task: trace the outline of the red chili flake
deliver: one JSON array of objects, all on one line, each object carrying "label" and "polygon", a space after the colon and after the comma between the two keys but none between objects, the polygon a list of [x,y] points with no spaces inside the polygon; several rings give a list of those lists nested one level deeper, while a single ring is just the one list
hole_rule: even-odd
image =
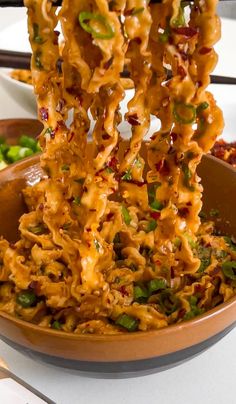
[{"label": "red chili flake", "polygon": [[142,42],[141,38],[137,37],[132,40],[135,41],[139,46]]},{"label": "red chili flake", "polygon": [[151,140],[155,140],[157,136],[158,135],[152,135],[150,138]]},{"label": "red chili flake", "polygon": [[38,208],[40,209],[38,210],[43,210],[44,208],[44,204],[42,203],[40,203]]},{"label": "red chili flake", "polygon": [[185,52],[181,51],[179,52],[183,61],[187,61],[188,59],[188,54]]},{"label": "red chili flake", "polygon": [[170,273],[172,280],[175,276],[175,272],[173,267],[171,267],[170,269]]},{"label": "red chili flake", "polygon": [[143,182],[135,180],[129,180],[129,183],[136,185],[136,186],[141,187],[147,183],[144,181]]},{"label": "red chili flake", "polygon": [[105,146],[103,145],[99,145],[98,147],[98,151],[101,152],[103,152],[105,150]]},{"label": "red chili flake", "polygon": [[185,204],[188,206],[192,206],[192,202],[190,201]]},{"label": "red chili flake", "polygon": [[109,140],[110,138],[111,137],[107,134],[103,134],[102,137],[103,140]]},{"label": "red chili flake", "polygon": [[183,318],[186,313],[186,309],[182,308],[183,309],[180,309],[178,313],[178,317],[179,319]]},{"label": "red chili flake", "polygon": [[203,55],[207,54],[211,52],[212,48],[204,47],[203,47],[199,50],[199,54]]},{"label": "red chili flake", "polygon": [[72,132],[68,134],[68,143],[70,143],[73,139],[75,135],[75,134],[76,133]]},{"label": "red chili flake", "polygon": [[129,115],[127,119],[128,123],[132,125],[132,126],[136,126],[140,125],[140,122],[139,122],[137,114],[132,114],[134,115]]},{"label": "red chili flake", "polygon": [[114,57],[112,56],[108,61],[104,63],[103,68],[107,70],[109,69],[109,68],[112,64]]},{"label": "red chili flake", "polygon": [[151,213],[150,211],[150,216],[154,219],[156,220],[160,218],[161,213],[159,212],[152,211]]},{"label": "red chili flake", "polygon": [[189,209],[186,207],[182,207],[184,208],[180,208],[178,211],[180,217],[185,218],[187,217],[189,213]]},{"label": "red chili flake", "polygon": [[210,276],[211,276],[215,275],[219,273],[221,269],[219,266],[217,266],[210,272]]},{"label": "red chili flake", "polygon": [[173,30],[176,34],[181,35],[183,35],[190,38],[194,36],[198,33],[198,30],[192,27],[176,27],[178,28],[173,28]]},{"label": "red chili flake", "polygon": [[87,232],[91,232],[91,228],[87,228],[86,230]]},{"label": "red chili flake", "polygon": [[62,99],[59,99],[58,104],[56,108],[57,113],[58,112],[61,112],[65,105],[65,101],[62,97]]},{"label": "red chili flake", "polygon": [[114,216],[114,213],[110,212],[111,213],[107,214],[106,221],[110,221]]},{"label": "red chili flake", "polygon": [[15,250],[17,248],[14,243],[10,243],[9,246],[10,248]]},{"label": "red chili flake", "polygon": [[184,66],[179,65],[177,69],[177,74],[180,75],[180,76],[183,80],[185,78],[187,74],[184,68],[182,67]]},{"label": "red chili flake", "polygon": [[194,288],[195,292],[196,293],[200,293],[202,290],[202,286],[198,284],[197,285],[196,284]]},{"label": "red chili flake", "polygon": [[31,281],[29,285],[28,286],[29,289],[31,289],[35,290],[37,288],[38,284],[38,282],[36,281]]},{"label": "red chili flake", "polygon": [[119,290],[123,296],[128,296],[129,294],[125,288],[124,284],[122,287],[121,285],[121,288]]},{"label": "red chili flake", "polygon": [[90,212],[96,212],[96,209],[94,208],[89,209]]},{"label": "red chili flake", "polygon": [[168,164],[166,160],[164,160],[163,165],[160,169],[160,171],[159,171],[161,175],[166,176],[170,174],[170,169]]},{"label": "red chili flake", "polygon": [[89,189],[85,186],[83,186],[83,192],[87,192],[88,190]]},{"label": "red chili flake", "polygon": [[159,172],[163,166],[164,162],[163,164],[164,160],[163,159],[161,160],[157,163],[155,165],[156,170]]},{"label": "red chili flake", "polygon": [[154,264],[155,263],[157,265],[161,265],[161,261],[159,260],[155,260]]},{"label": "red chili flake", "polygon": [[118,160],[117,159],[114,155],[110,160],[107,165],[109,166],[107,167],[111,167],[114,171],[117,171]]},{"label": "red chili flake", "polygon": [[48,120],[48,109],[44,107],[42,107],[39,109],[39,113],[41,120],[46,121]]},{"label": "red chili flake", "polygon": [[172,141],[175,142],[176,141],[178,137],[177,133],[173,132],[170,134],[170,136]]},{"label": "red chili flake", "polygon": [[56,130],[54,130],[50,132],[50,138],[53,139],[55,138],[55,134]]},{"label": "red chili flake", "polygon": [[196,81],[198,82],[196,83],[198,88],[202,86],[202,81],[198,80],[200,81]]}]

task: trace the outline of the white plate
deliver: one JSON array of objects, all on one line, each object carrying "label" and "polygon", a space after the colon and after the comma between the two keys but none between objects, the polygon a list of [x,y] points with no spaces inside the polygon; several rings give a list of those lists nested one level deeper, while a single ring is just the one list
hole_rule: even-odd
[{"label": "white plate", "polygon": [[[236,53],[232,51],[232,43],[233,33],[236,33],[236,21],[222,18],[222,37],[220,42],[216,46],[216,50],[219,55],[219,62],[213,74],[236,77]],[[230,85],[211,85],[210,89],[213,93],[220,107],[224,110],[225,126],[223,134],[223,138],[228,141],[236,141],[236,86]],[[0,32],[0,49],[6,49],[30,52],[30,47],[28,39],[26,16],[19,21],[10,25]],[[36,116],[36,105],[32,89],[32,86],[18,82],[9,77],[9,69],[0,69],[0,79],[4,87],[15,100],[29,112]],[[127,95],[121,106],[122,115],[125,113],[127,101],[132,97],[132,90],[128,90]],[[122,134],[127,137],[130,132],[128,124],[123,122],[119,128]],[[156,121],[154,118],[151,123],[151,128],[148,134],[152,134],[156,127]]]}]

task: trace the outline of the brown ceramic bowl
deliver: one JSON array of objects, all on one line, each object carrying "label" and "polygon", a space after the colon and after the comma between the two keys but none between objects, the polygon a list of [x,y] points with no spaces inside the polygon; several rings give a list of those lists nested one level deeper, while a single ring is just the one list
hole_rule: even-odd
[{"label": "brown ceramic bowl", "polygon": [[34,119],[21,119],[15,118],[17,119],[8,119],[0,120],[0,136],[6,139],[7,143],[11,145],[15,145],[22,134],[30,136],[34,138],[38,136],[41,131],[43,127],[43,126],[38,120]]},{"label": "brown ceramic bowl", "polygon": [[[194,356],[213,345],[236,326],[236,297],[229,301],[202,315],[190,321],[171,326],[157,331],[126,333],[119,335],[100,336],[92,335],[76,335],[39,327],[0,312],[0,335],[1,339],[17,350],[35,359],[58,366],[85,373],[90,376],[103,377],[126,377],[147,374],[163,370],[176,365]],[[236,189],[236,170],[227,164],[211,156],[203,157],[198,173],[203,177],[204,193],[204,211],[209,212],[211,208],[219,209],[221,218],[217,224],[218,228],[228,235],[236,234],[236,216],[235,211]],[[0,198],[1,202],[0,217],[0,233],[12,241],[17,240],[17,232],[18,218],[25,208],[21,195],[21,189],[27,184],[31,185],[40,179],[42,173],[38,165],[39,157],[35,156],[10,166],[0,173]]]}]

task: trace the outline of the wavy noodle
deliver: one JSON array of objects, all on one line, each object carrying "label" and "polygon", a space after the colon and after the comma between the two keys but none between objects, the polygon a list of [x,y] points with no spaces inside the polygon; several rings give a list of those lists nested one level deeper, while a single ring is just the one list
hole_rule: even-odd
[{"label": "wavy noodle", "polygon": [[[126,331],[157,329],[201,314],[235,295],[235,245],[231,240],[214,234],[214,228],[211,222],[200,223],[201,198],[202,188],[196,170],[203,153],[208,152],[223,127],[223,117],[213,97],[206,89],[217,58],[213,46],[219,38],[220,30],[219,20],[215,13],[217,0],[197,0],[187,6],[178,0],[166,0],[159,4],[149,5],[149,0],[63,0],[60,11],[45,0],[24,0],[28,10],[29,37],[32,48],[32,78],[38,105],[39,118],[45,126],[39,140],[43,149],[41,164],[48,177],[36,185],[23,191],[30,212],[20,218],[21,239],[13,246],[1,240],[0,295],[0,309],[42,326],[78,333],[116,334]],[[120,78],[125,65],[130,69],[129,81],[135,88],[124,119],[131,128],[132,136],[128,142],[124,142],[118,128],[121,121],[120,104],[125,94],[125,80]],[[160,125],[145,147],[143,140],[149,129],[151,114]],[[64,41],[59,49],[57,27],[60,23]],[[92,134],[92,143],[87,142],[89,130]]]}]

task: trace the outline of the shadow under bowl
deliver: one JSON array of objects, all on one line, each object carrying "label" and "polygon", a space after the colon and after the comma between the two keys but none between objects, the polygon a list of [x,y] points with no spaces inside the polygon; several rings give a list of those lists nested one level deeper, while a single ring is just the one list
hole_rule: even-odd
[{"label": "shadow under bowl", "polygon": [[[177,365],[193,357],[211,346],[236,326],[236,296],[228,301],[192,320],[154,331],[145,332],[125,333],[121,335],[78,335],[42,328],[38,326],[13,317],[0,311],[0,338],[18,351],[32,358],[53,365],[76,371],[89,376],[114,378],[139,376],[164,370]],[[220,214],[217,223],[218,230],[227,235],[236,235],[236,218],[234,201],[236,200],[236,171],[229,165],[211,156],[204,156],[197,173],[201,176],[204,189],[203,201],[206,214],[212,209],[218,209]],[[10,241],[15,241],[17,237],[18,219],[25,209],[21,191],[26,185],[32,185],[38,181],[43,174],[39,166],[39,156],[34,156],[12,165],[0,173],[0,198],[1,202],[0,219],[0,233]]]}]

